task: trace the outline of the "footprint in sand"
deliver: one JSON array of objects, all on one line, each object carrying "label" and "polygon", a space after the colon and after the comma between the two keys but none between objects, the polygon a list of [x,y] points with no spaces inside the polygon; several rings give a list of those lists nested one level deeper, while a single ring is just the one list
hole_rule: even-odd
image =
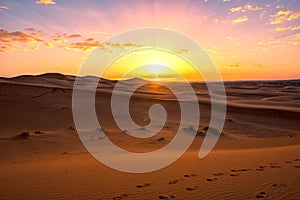
[{"label": "footprint in sand", "polygon": [[287,185],[285,184],[274,184],[276,183],[272,184],[272,187],[287,187]]},{"label": "footprint in sand", "polygon": [[241,169],[232,169],[231,172],[244,172],[252,170],[250,169],[243,168]]},{"label": "footprint in sand", "polygon": [[257,194],[256,193],[256,198],[265,198],[269,195],[265,192],[261,192]]},{"label": "footprint in sand", "polygon": [[121,194],[120,196],[114,197],[113,196],[113,200],[120,200],[128,196],[126,195],[128,194]]},{"label": "footprint in sand", "polygon": [[159,195],[159,197],[157,198],[162,199],[173,199],[176,197],[173,195]]},{"label": "footprint in sand", "polygon": [[208,178],[205,180],[209,182],[214,181],[219,179],[217,178]]},{"label": "footprint in sand", "polygon": [[280,166],[276,165],[271,165],[268,167],[273,168],[282,168]]},{"label": "footprint in sand", "polygon": [[194,174],[185,174],[184,177],[196,177],[198,175]]},{"label": "footprint in sand", "polygon": [[175,184],[179,181],[177,180],[171,180],[171,182],[170,180],[168,184]]},{"label": "footprint in sand", "polygon": [[142,188],[150,186],[150,183],[146,183],[142,184],[136,185],[137,188]]},{"label": "footprint in sand", "polygon": [[220,173],[222,172],[218,173],[213,173],[213,176],[222,176],[226,173]]},{"label": "footprint in sand", "polygon": [[235,173],[230,173],[230,176],[235,177],[240,175],[241,174]]},{"label": "footprint in sand", "polygon": [[186,187],[185,189],[188,191],[193,191],[198,189],[200,187],[196,186],[192,186],[194,187]]},{"label": "footprint in sand", "polygon": [[261,166],[263,165],[259,166],[256,170],[257,171],[263,171],[264,170],[266,166]]}]

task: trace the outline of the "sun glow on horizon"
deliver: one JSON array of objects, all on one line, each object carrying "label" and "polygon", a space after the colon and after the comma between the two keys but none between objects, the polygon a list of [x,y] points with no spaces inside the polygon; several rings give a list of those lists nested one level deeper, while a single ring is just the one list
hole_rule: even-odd
[{"label": "sun glow on horizon", "polygon": [[195,70],[194,66],[180,56],[175,53],[162,50],[152,49],[143,49],[141,50],[135,51],[120,57],[108,66],[103,75],[104,78],[119,80],[123,79],[136,78],[140,78],[151,81],[173,81],[183,79],[177,74],[179,74],[188,80],[203,80],[199,73]]}]

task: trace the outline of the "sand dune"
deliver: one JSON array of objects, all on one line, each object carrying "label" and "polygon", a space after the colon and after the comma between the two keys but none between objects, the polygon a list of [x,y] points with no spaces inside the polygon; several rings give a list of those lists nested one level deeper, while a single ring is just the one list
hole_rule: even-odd
[{"label": "sand dune", "polygon": [[[299,81],[231,82],[225,83],[228,103],[226,120],[222,135],[213,152],[206,158],[199,160],[197,155],[210,121],[210,109],[209,94],[204,83],[192,83],[200,105],[201,118],[199,127],[190,127],[188,123],[185,130],[188,134],[189,129],[197,129],[198,134],[189,150],[175,163],[161,170],[145,174],[129,174],[110,169],[93,158],[83,146],[76,131],[72,116],[72,88],[76,77],[53,73],[34,76],[29,75],[12,78],[0,78],[0,103],[1,107],[0,122],[0,199],[157,199],[255,199],[259,198],[278,199],[299,199],[300,173],[300,138],[300,115]],[[135,92],[130,103],[131,114],[137,124],[145,126],[150,121],[148,114],[150,106],[157,103],[164,106],[168,114],[165,126],[158,134],[147,139],[137,139],[123,133],[133,133],[148,134],[148,129],[130,129],[123,130],[117,127],[112,117],[109,100],[116,81],[100,79],[96,97],[96,110],[103,130],[112,142],[125,149],[135,152],[148,152],[161,148],[171,141],[178,126],[180,109],[175,96],[166,88],[155,83],[149,83]],[[144,80],[134,79],[121,82],[122,91],[117,91],[117,95],[127,95],[126,92],[132,85]],[[93,81],[95,77],[82,77],[82,79]],[[174,85],[178,88],[183,87],[178,83],[165,83]],[[182,91],[188,102],[190,94],[184,94],[184,87]],[[90,140],[102,140],[100,136]]]}]

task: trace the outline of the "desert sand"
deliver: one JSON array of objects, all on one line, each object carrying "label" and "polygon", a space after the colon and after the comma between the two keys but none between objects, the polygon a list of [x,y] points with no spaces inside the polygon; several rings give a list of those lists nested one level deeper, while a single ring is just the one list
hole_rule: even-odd
[{"label": "desert sand", "polygon": [[[188,151],[174,163],[160,170],[150,173],[136,174],[120,172],[110,168],[97,161],[83,146],[76,131],[72,114],[72,89],[75,77],[52,73],[35,76],[26,75],[13,78],[0,78],[0,199],[196,199],[300,199],[300,88],[300,81],[270,81],[226,82],[227,104],[227,116],[222,135],[214,149],[206,158],[198,159],[198,153],[210,120],[210,106],[209,95],[204,83],[192,83],[199,101],[201,116],[198,134]],[[109,108],[110,96],[116,81],[101,79],[96,97],[96,108],[101,126],[111,141],[122,148],[134,152],[147,152],[159,149],[171,141],[178,125],[179,107],[174,95],[164,87],[156,83],[149,83],[134,94],[130,103],[131,115],[137,124],[142,125],[149,123],[148,109],[151,105],[158,103],[164,106],[168,114],[165,128],[156,135],[146,139],[131,138],[116,126]],[[141,79],[121,81],[125,89]],[[179,88],[181,83],[166,83],[177,84]],[[143,134],[143,130],[138,130]]]}]

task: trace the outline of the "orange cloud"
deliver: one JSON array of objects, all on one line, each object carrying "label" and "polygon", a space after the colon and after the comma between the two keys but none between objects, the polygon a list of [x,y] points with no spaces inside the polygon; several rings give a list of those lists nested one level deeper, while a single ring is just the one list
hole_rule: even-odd
[{"label": "orange cloud", "polygon": [[243,22],[248,21],[248,17],[247,16],[243,16],[241,17],[240,17],[232,21],[234,23],[239,23]]},{"label": "orange cloud", "polygon": [[298,12],[292,12],[288,18],[287,20],[290,20],[288,21],[299,18],[300,16],[300,11],[296,11]]},{"label": "orange cloud", "polygon": [[290,13],[292,11],[288,10],[282,10],[278,11],[279,12],[275,15],[279,16],[282,15],[286,15]]},{"label": "orange cloud", "polygon": [[[73,49],[77,49],[85,51],[89,51],[99,46],[101,48],[118,48],[137,47],[142,45],[127,43],[111,43],[98,41],[91,37],[84,39],[79,39],[83,36],[79,34],[72,34],[70,35],[65,33],[60,35],[59,34],[51,35],[46,35],[39,31],[32,28],[27,28],[22,31],[17,31],[13,32],[7,31],[9,30],[0,29],[0,52],[19,50],[25,51],[34,50],[38,50],[40,45],[44,45],[49,48],[58,47],[56,48]],[[186,51],[181,49],[179,53],[183,53]]]},{"label": "orange cloud", "polygon": [[86,41],[82,42],[73,43],[69,46],[64,46],[68,48],[72,48],[79,49],[85,51],[89,51],[99,46],[100,44],[100,42],[98,41]]},{"label": "orange cloud", "polygon": [[27,48],[33,49],[37,49],[37,45],[45,40],[41,39],[42,36],[38,33],[34,31],[34,29],[33,28],[31,32],[17,31],[13,32],[9,32],[9,31],[4,29],[0,29],[0,40],[1,44],[0,47],[0,51],[3,52],[7,50],[15,50],[16,43],[17,44],[21,44],[21,48],[29,49]]},{"label": "orange cloud", "polygon": [[296,19],[300,17],[300,11],[296,11],[284,10],[280,10],[275,16],[271,16],[271,17],[275,17],[276,18],[269,23],[274,24],[279,24],[284,22],[285,21],[290,21],[294,19]]},{"label": "orange cloud", "polygon": [[52,5],[56,4],[57,3],[52,0],[37,0],[36,3],[38,4],[42,4],[49,5],[47,4]]}]

